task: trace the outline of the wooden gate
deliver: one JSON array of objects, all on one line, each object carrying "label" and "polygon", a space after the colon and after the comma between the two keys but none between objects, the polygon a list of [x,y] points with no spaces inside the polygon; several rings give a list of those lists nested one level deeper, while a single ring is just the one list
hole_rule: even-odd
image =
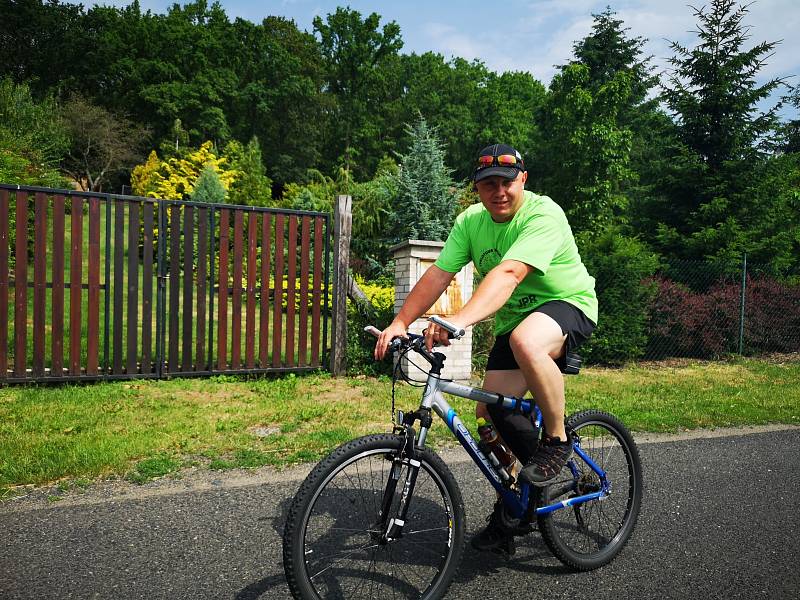
[{"label": "wooden gate", "polygon": [[129,378],[312,370],[324,367],[328,352],[330,216],[321,213],[150,199],[135,197],[0,185],[0,314],[8,317],[0,322],[0,380],[10,382]]}]

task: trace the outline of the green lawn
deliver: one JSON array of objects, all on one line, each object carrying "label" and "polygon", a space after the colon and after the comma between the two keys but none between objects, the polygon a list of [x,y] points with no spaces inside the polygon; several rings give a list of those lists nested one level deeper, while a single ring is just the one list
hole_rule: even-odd
[{"label": "green lawn", "polygon": [[[212,468],[253,467],[267,464],[280,466],[317,459],[337,445],[357,435],[390,430],[390,381],[385,378],[332,378],[325,374],[247,380],[229,377],[53,386],[23,386],[0,389],[0,488],[6,496],[25,484],[41,485],[61,481],[63,485],[82,484],[97,478],[123,477],[139,482],[195,464]],[[579,377],[567,377],[568,411],[592,407],[614,412],[635,431],[669,432],[684,429],[775,423],[800,424],[800,357],[782,362],[744,359],[723,362],[685,362],[676,366],[635,365],[620,369],[585,368]],[[422,390],[404,385],[398,391],[398,408],[414,409]],[[473,402],[453,398],[451,403],[469,427],[474,427]],[[429,438],[435,446],[451,442],[448,429],[437,421]]]}]

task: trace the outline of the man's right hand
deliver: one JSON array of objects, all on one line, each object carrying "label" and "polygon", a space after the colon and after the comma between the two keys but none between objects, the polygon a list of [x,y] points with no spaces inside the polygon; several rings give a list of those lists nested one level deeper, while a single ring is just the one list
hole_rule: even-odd
[{"label": "man's right hand", "polygon": [[377,360],[382,360],[386,355],[390,342],[396,337],[401,337],[405,338],[407,333],[407,327],[401,322],[397,321],[393,321],[387,328],[382,331],[375,346],[374,357]]}]

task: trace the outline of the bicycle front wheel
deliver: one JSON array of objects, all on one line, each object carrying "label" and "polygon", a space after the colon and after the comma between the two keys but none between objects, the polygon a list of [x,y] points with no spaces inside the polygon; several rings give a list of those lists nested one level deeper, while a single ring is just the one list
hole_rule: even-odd
[{"label": "bicycle front wheel", "polygon": [[[594,569],[609,563],[623,548],[631,536],[639,514],[643,490],[641,463],[638,451],[630,433],[616,417],[602,411],[590,410],[575,414],[567,419],[566,426],[579,436],[581,448],[593,462],[606,472],[611,488],[609,496],[539,516],[538,521],[542,536],[548,547],[561,562],[578,571]],[[555,482],[540,490],[539,505],[543,506],[601,490],[600,478],[576,452]]]},{"label": "bicycle front wheel", "polygon": [[[283,557],[287,581],[294,598],[298,600],[396,598],[433,600],[443,597],[455,574],[463,549],[465,518],[463,501],[455,480],[447,467],[437,455],[427,450],[416,452],[420,466],[401,537],[388,542],[381,540],[380,512],[394,459],[400,451],[402,439],[399,435],[368,435],[349,442],[333,452],[313,469],[295,496],[289,511],[283,537]],[[390,506],[389,515],[396,515],[408,465],[403,466]]]}]

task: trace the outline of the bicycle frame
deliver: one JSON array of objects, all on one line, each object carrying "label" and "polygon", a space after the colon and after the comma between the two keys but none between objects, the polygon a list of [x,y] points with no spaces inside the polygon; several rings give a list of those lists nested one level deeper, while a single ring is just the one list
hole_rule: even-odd
[{"label": "bicycle frame", "polygon": [[[516,492],[505,485],[453,408],[445,401],[444,393],[488,404],[502,404],[506,409],[519,410],[524,414],[534,413],[537,427],[541,422],[541,412],[535,404],[523,399],[505,396],[439,378],[429,373],[424,390],[420,409],[433,410],[445,423],[490,483],[501,496],[511,515],[515,518],[522,518],[528,510],[530,499],[530,485],[520,481],[520,492]],[[573,449],[599,477],[601,482],[601,490],[567,499],[544,507],[537,507],[535,514],[545,514],[607,496],[610,492],[611,486],[603,469],[598,465],[581,449],[579,439],[573,441]],[[415,444],[418,449],[424,447],[428,429],[423,423]],[[577,469],[571,460],[568,464],[573,473],[577,478]]]}]

